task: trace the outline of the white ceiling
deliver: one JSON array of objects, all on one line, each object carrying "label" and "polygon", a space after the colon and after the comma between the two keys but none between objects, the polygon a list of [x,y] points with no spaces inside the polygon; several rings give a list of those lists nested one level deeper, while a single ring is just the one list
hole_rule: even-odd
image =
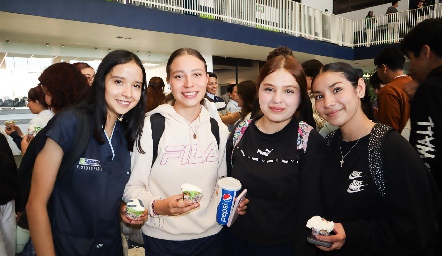
[{"label": "white ceiling", "polygon": [[[80,58],[85,60],[103,57],[109,49],[126,49],[137,53],[143,61],[153,62],[164,65],[170,53],[181,47],[189,47],[197,49],[204,55],[212,55],[257,60],[264,60],[271,48],[240,43],[184,35],[150,31],[99,24],[49,18],[12,13],[0,12],[0,54],[8,52],[8,56],[22,55],[20,56],[33,55],[53,57],[62,55],[65,61],[76,58]],[[371,59],[367,60],[350,61],[298,52],[295,52],[295,56],[300,62],[315,58],[324,63],[339,61],[344,61],[365,70],[372,70],[374,67]],[[49,46],[45,47],[47,42]]]}]

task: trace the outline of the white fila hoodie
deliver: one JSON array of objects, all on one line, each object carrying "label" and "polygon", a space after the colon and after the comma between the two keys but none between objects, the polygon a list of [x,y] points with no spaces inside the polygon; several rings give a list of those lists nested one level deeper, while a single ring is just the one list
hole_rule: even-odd
[{"label": "white fila hoodie", "polygon": [[[222,122],[218,121],[220,142],[218,150],[217,140],[211,131],[210,116],[206,108],[202,107],[199,117],[191,123],[175,112],[174,108],[168,104],[163,104],[148,113],[145,119],[141,143],[141,147],[146,153],[141,155],[137,150],[135,145],[132,157],[132,172],[124,192],[124,198],[126,202],[130,199],[141,199],[148,212],[152,215],[152,202],[156,199],[163,199],[181,193],[180,187],[184,183],[191,183],[202,189],[203,196],[200,202],[200,207],[180,216],[150,216],[142,228],[143,233],[151,237],[167,240],[188,240],[202,238],[216,234],[221,230],[221,226],[216,222],[216,213],[217,203],[215,191],[216,183],[219,177],[226,176],[226,162],[225,148],[228,135],[228,129]],[[159,113],[165,117],[165,129],[158,146],[158,155],[154,164],[151,169],[153,148],[150,115]]]}]

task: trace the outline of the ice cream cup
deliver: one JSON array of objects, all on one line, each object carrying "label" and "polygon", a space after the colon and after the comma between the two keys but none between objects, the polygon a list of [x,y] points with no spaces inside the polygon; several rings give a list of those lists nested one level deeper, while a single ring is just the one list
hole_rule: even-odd
[{"label": "ice cream cup", "polygon": [[188,200],[193,202],[196,203],[200,201],[203,195],[202,190],[198,187],[192,184],[186,183],[185,183],[181,185],[181,190],[183,194],[183,198],[184,200]]},{"label": "ice cream cup", "polygon": [[130,199],[127,204],[126,207],[126,217],[130,220],[135,221],[139,220],[142,214],[144,213],[145,209],[143,204],[141,200],[137,199]]}]

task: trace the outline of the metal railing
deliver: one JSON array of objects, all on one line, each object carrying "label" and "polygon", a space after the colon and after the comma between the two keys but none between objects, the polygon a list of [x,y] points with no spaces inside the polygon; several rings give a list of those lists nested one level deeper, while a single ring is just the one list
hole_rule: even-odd
[{"label": "metal railing", "polygon": [[226,22],[267,30],[284,33],[305,38],[333,43],[341,46],[358,47],[397,42],[401,40],[408,31],[423,19],[430,18],[442,17],[442,3],[416,10],[412,10],[360,20],[351,20],[315,9],[291,0],[114,0],[121,3],[137,5],[190,15],[193,15],[208,19],[214,19]]},{"label": "metal railing", "polygon": [[354,21],[354,30],[355,38],[354,47],[366,46],[389,43],[399,42],[408,32],[412,28],[422,21],[429,18],[437,18],[442,17],[442,4],[437,4],[432,6],[428,6],[418,9],[410,10],[402,12]]}]

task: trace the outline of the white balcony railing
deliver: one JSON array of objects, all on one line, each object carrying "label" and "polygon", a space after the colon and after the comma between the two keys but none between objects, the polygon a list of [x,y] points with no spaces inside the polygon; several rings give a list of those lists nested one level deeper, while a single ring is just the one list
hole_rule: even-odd
[{"label": "white balcony railing", "polygon": [[155,8],[167,11],[199,16],[203,18],[220,20],[226,22],[303,37],[349,47],[358,47],[398,42],[404,37],[407,32],[419,22],[427,18],[433,18],[442,17],[442,3],[416,10],[411,10],[388,15],[379,16],[369,19],[351,20],[335,15],[323,12],[305,5],[289,0],[116,0],[117,2]]}]

